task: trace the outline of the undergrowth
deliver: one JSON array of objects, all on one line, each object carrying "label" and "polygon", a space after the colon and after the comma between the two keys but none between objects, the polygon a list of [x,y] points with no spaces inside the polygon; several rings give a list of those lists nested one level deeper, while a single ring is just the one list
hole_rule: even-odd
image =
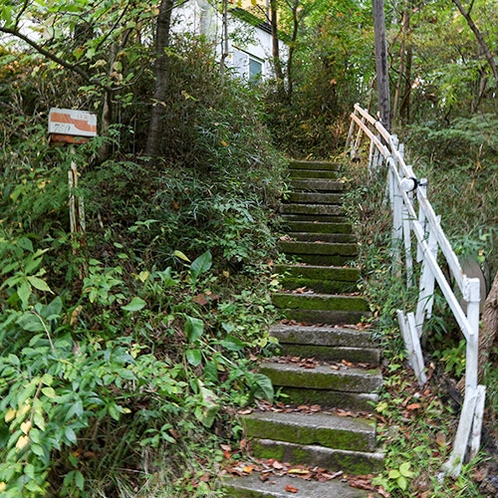
[{"label": "undergrowth", "polygon": [[[19,58],[15,66],[6,66],[6,84],[0,92],[0,128],[3,144],[0,160],[0,433],[0,495],[6,498],[53,496],[90,497],[171,497],[222,496],[218,478],[226,461],[223,446],[238,452],[241,430],[233,414],[255,398],[273,398],[270,380],[254,370],[255,357],[270,353],[268,326],[277,316],[269,297],[272,278],[272,259],[276,256],[275,205],[283,186],[280,175],[285,162],[273,148],[267,131],[259,120],[260,108],[254,90],[229,79],[221,86],[218,72],[205,45],[198,40],[173,48],[183,55],[171,85],[171,119],[189,131],[180,147],[174,146],[180,135],[171,133],[162,158],[152,159],[138,155],[143,128],[132,134],[134,123],[125,119],[135,112],[144,117],[143,107],[128,104],[107,138],[97,138],[73,151],[50,147],[46,135],[47,102],[58,102],[58,90],[51,85],[39,86],[37,81],[54,77],[43,63],[36,77],[31,75],[36,60]],[[74,194],[83,228],[70,234],[68,194]],[[64,105],[78,107],[85,92],[67,82]],[[79,187],[70,191],[66,176],[73,160],[79,171]],[[95,158],[106,140],[114,151],[110,159],[99,163]],[[136,91],[147,91],[147,77],[135,86]],[[179,88],[189,96],[178,99]]]},{"label": "undergrowth", "polygon": [[[360,246],[359,266],[363,276],[362,289],[373,305],[373,333],[383,349],[383,364],[384,386],[375,409],[378,420],[379,439],[386,452],[386,470],[373,480],[393,497],[481,497],[480,484],[486,474],[486,467],[489,456],[485,451],[488,440],[484,439],[483,449],[475,460],[465,464],[459,477],[454,479],[444,474],[441,468],[451,452],[461,406],[461,399],[455,386],[464,369],[464,357],[458,331],[441,298],[436,294],[434,315],[426,326],[427,342],[424,351],[429,380],[423,387],[419,386],[409,365],[397,319],[396,310],[414,311],[417,289],[406,289],[404,276],[392,258],[391,219],[385,197],[385,176],[382,171],[377,178],[370,176],[363,164],[353,163],[346,168],[350,183],[346,199],[347,210],[353,219]],[[496,408],[488,399],[487,420],[492,422]],[[475,232],[459,234],[453,229],[454,240],[458,236],[469,239]],[[428,173],[431,181],[441,181],[441,175],[436,179]],[[442,210],[444,227],[447,210]],[[476,184],[474,188],[488,188]],[[460,211],[459,220],[465,216]],[[440,192],[435,192],[434,197],[439,196]]]}]

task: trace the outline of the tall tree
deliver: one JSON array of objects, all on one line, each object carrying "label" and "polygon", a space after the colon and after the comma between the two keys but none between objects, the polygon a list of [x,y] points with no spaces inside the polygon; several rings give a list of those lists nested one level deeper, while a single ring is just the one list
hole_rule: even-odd
[{"label": "tall tree", "polygon": [[271,0],[269,5],[270,9],[270,22],[272,38],[272,56],[277,84],[278,88],[282,90],[284,78],[281,59],[280,54],[278,26],[278,19],[277,0]]},{"label": "tall tree", "polygon": [[155,73],[155,87],[147,140],[145,151],[146,155],[154,157],[160,155],[161,145],[161,138],[164,132],[164,122],[163,118],[165,114],[164,102],[166,97],[169,84],[169,57],[167,50],[169,44],[172,12],[174,7],[174,0],[161,0],[156,28],[156,50]]},{"label": "tall tree", "polygon": [[384,9],[384,0],[373,0],[373,17],[374,21],[375,51],[379,108],[381,122],[387,130],[391,130],[391,114],[390,99],[387,50],[385,18]]}]

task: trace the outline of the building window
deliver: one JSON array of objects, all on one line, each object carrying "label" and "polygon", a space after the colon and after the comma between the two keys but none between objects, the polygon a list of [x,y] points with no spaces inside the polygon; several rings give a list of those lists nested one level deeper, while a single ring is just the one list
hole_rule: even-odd
[{"label": "building window", "polygon": [[262,78],[263,74],[263,62],[259,59],[242,51],[233,48],[232,62],[233,66],[240,77],[246,81],[256,81]]},{"label": "building window", "polygon": [[250,56],[249,57],[249,81],[253,81],[261,79],[262,75],[262,66],[263,68],[262,62]]}]

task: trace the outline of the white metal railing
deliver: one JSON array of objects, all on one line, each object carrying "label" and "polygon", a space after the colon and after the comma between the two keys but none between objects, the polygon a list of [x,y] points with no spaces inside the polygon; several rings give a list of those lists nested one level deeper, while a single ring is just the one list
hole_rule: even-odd
[{"label": "white metal railing", "polygon": [[[404,260],[408,288],[415,285],[414,264],[420,265],[418,300],[415,313],[398,310],[398,321],[409,356],[410,363],[421,386],[427,381],[421,343],[424,321],[431,317],[435,285],[437,283],[463,334],[466,344],[465,390],[458,428],[449,460],[444,465],[444,470],[455,477],[459,475],[466,458],[472,459],[479,451],[486,387],[478,384],[478,348],[480,301],[480,279],[467,277],[463,272],[458,259],[440,225],[440,221],[427,198],[426,180],[417,178],[411,166],[405,164],[403,144],[399,144],[397,137],[389,133],[380,122],[356,104],[352,113],[346,149],[353,159],[357,157],[362,137],[366,135],[370,139],[369,158],[369,169],[378,171],[383,165],[387,167],[387,186],[393,221],[392,229],[394,257],[400,264]],[[437,261],[439,254],[443,257],[454,279],[458,290],[466,304],[463,308]],[[417,250],[414,263],[412,245],[416,242]]]}]

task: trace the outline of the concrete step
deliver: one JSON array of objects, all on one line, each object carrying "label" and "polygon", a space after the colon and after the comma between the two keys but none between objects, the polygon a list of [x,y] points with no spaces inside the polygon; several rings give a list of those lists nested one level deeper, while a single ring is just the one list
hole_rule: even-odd
[{"label": "concrete step", "polygon": [[280,204],[280,214],[299,214],[319,216],[325,215],[332,216],[344,216],[344,211],[342,206],[333,204],[308,204],[290,203],[285,204]]},{"label": "concrete step", "polygon": [[319,293],[328,294],[349,293],[357,291],[357,283],[359,279],[359,270],[354,268],[340,267],[330,267],[307,265],[284,265],[280,264],[275,266],[274,272],[281,276],[278,278],[285,289],[291,290],[305,287]]},{"label": "concrete step", "polygon": [[319,364],[314,368],[308,368],[302,367],[295,363],[281,363],[268,361],[262,363],[260,371],[271,379],[274,385],[280,387],[295,387],[305,389],[313,389],[334,391],[352,393],[368,393],[377,392],[380,388],[382,384],[382,376],[379,369],[344,368],[334,369],[328,364]]},{"label": "concrete step", "polygon": [[378,369],[347,368],[336,370],[332,369],[330,365],[325,364],[319,365],[312,369],[302,367],[295,363],[264,362],[260,371],[269,377],[276,388],[286,396],[286,402],[298,405],[319,405],[323,407],[330,407],[365,412],[371,412],[378,400],[378,392],[382,383],[382,377]]},{"label": "concrete step", "polygon": [[292,192],[285,198],[284,202],[300,203],[323,204],[342,204],[342,194],[334,193],[305,192]]},{"label": "concrete step", "polygon": [[289,164],[289,170],[294,170],[298,169],[303,170],[317,170],[315,169],[333,171],[339,172],[341,165],[338,163],[327,161],[318,161],[296,160],[291,160]]},{"label": "concrete step", "polygon": [[336,233],[322,233],[296,232],[288,232],[289,237],[298,241],[319,242],[344,243],[355,243],[356,239],[354,235],[350,234]]},{"label": "concrete step", "polygon": [[281,218],[284,224],[291,222],[324,223],[322,222],[337,224],[344,224],[348,222],[348,218],[343,215],[318,215],[296,214],[281,214]]},{"label": "concrete step", "polygon": [[338,222],[313,221],[299,220],[295,221],[286,219],[285,224],[289,232],[299,232],[333,234],[352,234],[352,226],[348,221]]},{"label": "concrete step", "polygon": [[329,413],[320,412],[311,414],[294,412],[282,413],[278,412],[266,411],[264,412],[254,412],[248,415],[241,416],[240,420],[246,434],[249,438],[256,437],[264,439],[270,439],[306,445],[318,445],[329,448],[359,451],[374,451],[376,438],[375,421],[363,418],[343,417]]},{"label": "concrete step", "polygon": [[272,301],[275,306],[282,309],[321,310],[330,311],[352,311],[367,312],[369,309],[368,303],[363,297],[357,296],[336,295],[309,293],[275,292],[272,296]]},{"label": "concrete step", "polygon": [[282,240],[278,243],[280,251],[285,253],[288,256],[296,256],[301,262],[317,266],[342,266],[350,262],[356,257],[358,249],[357,244],[353,243],[333,243],[317,241],[312,242],[306,241],[288,241]]},{"label": "concrete step", "polygon": [[290,184],[292,188],[299,191],[316,192],[342,192],[344,189],[344,183],[340,181],[333,180],[327,179],[315,179],[291,179]]},{"label": "concrete step", "polygon": [[270,328],[270,335],[278,339],[281,356],[297,356],[325,361],[339,361],[344,360],[355,363],[365,363],[371,365],[380,365],[380,351],[370,338],[368,332],[361,331],[354,329],[289,325],[278,325]]},{"label": "concrete step", "polygon": [[338,175],[336,171],[321,169],[304,170],[300,169],[289,169],[289,175],[291,179],[337,179]]},{"label": "concrete step", "polygon": [[287,489],[297,489],[295,496],[305,498],[368,498],[368,492],[351,487],[346,483],[336,480],[332,480],[327,482],[311,481],[288,476],[276,476],[270,474],[268,479],[260,479],[260,475],[254,473],[244,477],[231,478],[224,480],[224,488],[228,493],[228,498],[288,498],[293,495]]},{"label": "concrete step", "polygon": [[[257,439],[252,441],[252,451],[257,458],[273,458],[277,460],[294,464],[300,464],[319,467],[334,471],[342,470],[346,473],[361,475],[382,471],[384,466],[384,454],[381,452],[367,452],[333,449],[315,445],[303,445],[292,443],[275,441],[270,439]],[[335,495],[326,495],[326,498],[335,498]]]}]

